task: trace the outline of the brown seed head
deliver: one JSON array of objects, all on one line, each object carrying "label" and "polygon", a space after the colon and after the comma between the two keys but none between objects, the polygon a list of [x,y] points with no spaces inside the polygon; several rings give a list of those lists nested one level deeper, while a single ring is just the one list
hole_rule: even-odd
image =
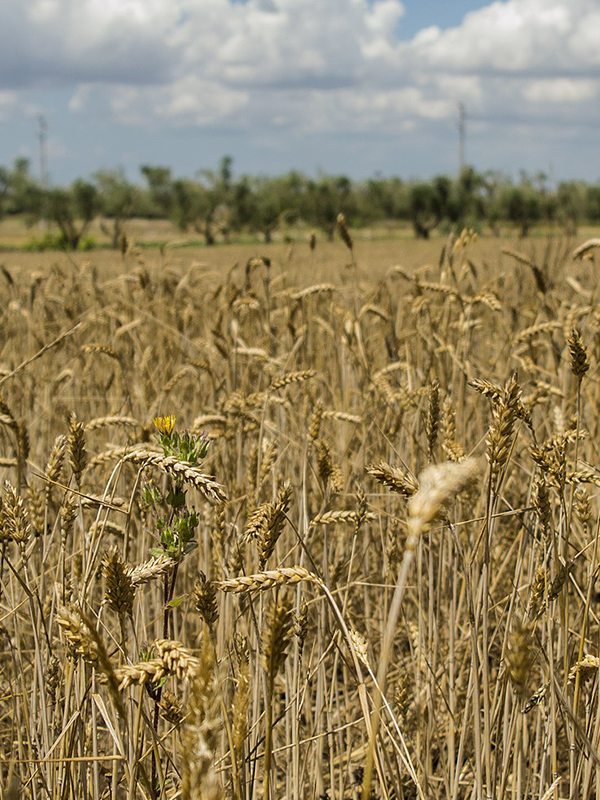
[{"label": "brown seed head", "polygon": [[110,608],[119,615],[133,616],[133,603],[135,592],[135,587],[128,569],[124,562],[120,557],[117,550],[113,548],[104,555],[102,561],[102,570],[106,581],[105,600]]},{"label": "brown seed head", "polygon": [[264,526],[258,542],[259,566],[262,571],[266,565],[268,560],[274,551],[277,542],[282,532],[288,510],[290,506],[292,495],[292,488],[290,482],[285,482],[278,490],[276,502],[271,505],[266,523]]},{"label": "brown seed head", "polygon": [[353,242],[347,226],[346,220],[344,214],[340,213],[337,217],[337,226],[341,237],[344,243],[348,249],[352,252],[353,248]]},{"label": "brown seed head", "polygon": [[571,363],[571,368],[573,373],[580,383],[590,366],[586,348],[581,335],[577,330],[573,328],[568,339],[568,345]]},{"label": "brown seed head", "polygon": [[577,516],[584,527],[588,526],[592,517],[592,512],[590,498],[589,494],[585,488],[581,487],[577,491],[575,497],[575,505]]},{"label": "brown seed head", "polygon": [[544,536],[548,536],[551,524],[552,515],[549,491],[546,483],[543,477],[537,479],[534,485],[533,494],[533,504]]},{"label": "brown seed head", "polygon": [[247,659],[243,659],[239,661],[237,676],[238,675],[232,710],[232,735],[234,748],[237,753],[241,753],[244,742],[248,734],[248,712],[250,697],[249,668],[249,664]]},{"label": "brown seed head", "polygon": [[529,675],[535,659],[533,644],[533,624],[517,620],[509,636],[506,657],[506,662],[508,674],[517,695],[524,696]]},{"label": "brown seed head", "polygon": [[429,405],[426,422],[426,426],[428,449],[428,457],[430,462],[433,461],[434,452],[438,437],[440,418],[440,389],[438,381],[434,380],[431,385],[429,392]]},{"label": "brown seed head", "polygon": [[538,706],[542,702],[546,695],[549,684],[549,682],[542,684],[526,702],[523,706],[521,710],[522,713],[525,714],[529,713],[532,709]]},{"label": "brown seed head", "polygon": [[324,410],[322,402],[318,400],[315,404],[313,410],[309,425],[308,431],[309,439],[313,442],[317,440],[319,436],[324,412]]},{"label": "brown seed head", "polygon": [[419,487],[417,480],[407,472],[397,467],[392,466],[384,462],[367,466],[367,472],[381,484],[391,489],[392,492],[400,494],[407,499],[413,496]]},{"label": "brown seed head", "polygon": [[182,703],[171,691],[165,690],[163,692],[160,704],[160,713],[163,718],[173,725],[179,726],[183,720],[184,716]]},{"label": "brown seed head", "polygon": [[261,661],[264,670],[272,679],[276,676],[286,660],[288,647],[293,627],[293,616],[291,606],[288,600],[279,599],[271,604],[267,617],[267,630],[264,637]]},{"label": "brown seed head", "polygon": [[329,444],[326,440],[320,439],[316,441],[317,461],[317,467],[319,476],[324,486],[326,486],[333,471],[333,461]]},{"label": "brown seed head", "polygon": [[69,460],[75,480],[78,486],[80,485],[81,477],[87,463],[87,457],[85,435],[85,428],[83,424],[77,420],[75,414],[71,414],[69,421],[68,448]]},{"label": "brown seed head", "polygon": [[402,718],[405,720],[413,698],[413,694],[409,672],[405,669],[401,673],[398,679],[394,696],[394,700],[397,708]]},{"label": "brown seed head", "polygon": [[9,539],[23,546],[28,540],[32,532],[29,516],[22,497],[18,493],[13,485],[6,481],[4,485],[0,517],[0,538],[5,539]]},{"label": "brown seed head", "polygon": [[492,422],[487,439],[487,456],[493,476],[501,472],[508,460],[512,445],[514,428],[518,415],[521,391],[515,377],[512,376],[503,390],[501,397],[492,405]]},{"label": "brown seed head", "polygon": [[206,575],[201,571],[194,585],[194,590],[193,594],[195,607],[208,627],[212,630],[218,619],[219,613],[214,582],[207,579]]}]

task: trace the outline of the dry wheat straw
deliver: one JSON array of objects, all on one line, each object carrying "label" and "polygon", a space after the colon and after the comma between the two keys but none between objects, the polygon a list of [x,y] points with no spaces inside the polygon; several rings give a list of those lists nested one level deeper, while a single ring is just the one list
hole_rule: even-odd
[{"label": "dry wheat straw", "polygon": [[238,593],[268,590],[278,586],[296,584],[300,582],[307,582],[319,585],[323,582],[319,578],[302,567],[282,567],[277,569],[265,571],[246,576],[241,576],[219,582],[218,586],[221,591]]},{"label": "dry wheat straw", "polygon": [[151,465],[157,467],[168,475],[191,485],[198,489],[210,502],[224,502],[228,499],[223,487],[210,476],[203,473],[191,464],[179,460],[172,456],[165,456],[145,450],[137,450],[124,456],[122,461],[132,461],[140,464],[144,467]]}]

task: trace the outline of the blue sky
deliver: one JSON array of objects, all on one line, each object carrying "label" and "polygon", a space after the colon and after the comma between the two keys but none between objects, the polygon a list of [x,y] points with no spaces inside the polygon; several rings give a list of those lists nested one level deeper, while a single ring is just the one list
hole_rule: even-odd
[{"label": "blue sky", "polygon": [[436,25],[443,29],[460,25],[464,17],[469,12],[481,8],[484,4],[476,0],[407,0],[403,4],[405,8],[405,13],[400,25],[399,35],[404,39],[412,37],[425,27]]},{"label": "blue sky", "polygon": [[18,156],[30,157],[34,171],[39,171],[35,121],[39,113],[48,118],[50,175],[53,183],[63,183],[101,168],[123,167],[131,179],[138,179],[139,164],[166,164],[178,175],[192,175],[197,169],[215,166],[222,155],[231,154],[237,173],[276,173],[295,168],[314,175],[320,170],[362,178],[378,173],[412,177],[454,172],[457,167],[457,109],[460,102],[467,108],[467,161],[479,169],[546,171],[556,178],[600,178],[596,140],[600,117],[600,0],[499,0],[492,2],[425,0],[199,0],[2,0],[0,7],[0,163],[9,164]]}]

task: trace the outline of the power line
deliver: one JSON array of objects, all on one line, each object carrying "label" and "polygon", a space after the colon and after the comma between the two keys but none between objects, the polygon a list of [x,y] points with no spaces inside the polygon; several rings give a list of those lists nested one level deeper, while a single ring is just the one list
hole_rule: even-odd
[{"label": "power line", "polygon": [[40,179],[43,188],[47,188],[48,180],[47,145],[48,127],[46,118],[43,114],[39,114],[37,118],[38,122],[38,133],[40,165]]},{"label": "power line", "polygon": [[458,104],[458,118],[459,148],[459,152],[458,156],[459,160],[459,174],[462,173],[465,166],[465,151],[466,129],[466,110],[465,106],[462,102]]},{"label": "power line", "polygon": [[46,118],[42,113],[37,116],[38,128],[37,136],[39,143],[40,177],[40,183],[42,191],[42,200],[40,225],[43,232],[47,229],[47,204],[46,191],[48,188],[48,169],[47,146],[48,127]]}]

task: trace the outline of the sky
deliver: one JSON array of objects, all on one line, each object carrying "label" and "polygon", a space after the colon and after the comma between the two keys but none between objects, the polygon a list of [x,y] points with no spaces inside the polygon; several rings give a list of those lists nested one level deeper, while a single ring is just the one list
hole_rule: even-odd
[{"label": "sky", "polygon": [[100,169],[122,168],[131,180],[139,180],[140,164],[168,165],[177,176],[192,176],[198,169],[215,167],[223,154],[232,155],[236,174],[276,174],[295,168],[313,176],[325,171],[360,179],[379,174],[412,178],[455,173],[458,166],[458,105],[466,109],[466,162],[481,170],[545,172],[554,180],[573,178],[600,180],[598,133],[600,125],[600,0],[332,0],[0,0],[0,164],[8,165],[21,155],[31,159],[33,174],[39,174],[38,116],[44,115],[48,128],[48,166],[51,183],[62,184]]}]

